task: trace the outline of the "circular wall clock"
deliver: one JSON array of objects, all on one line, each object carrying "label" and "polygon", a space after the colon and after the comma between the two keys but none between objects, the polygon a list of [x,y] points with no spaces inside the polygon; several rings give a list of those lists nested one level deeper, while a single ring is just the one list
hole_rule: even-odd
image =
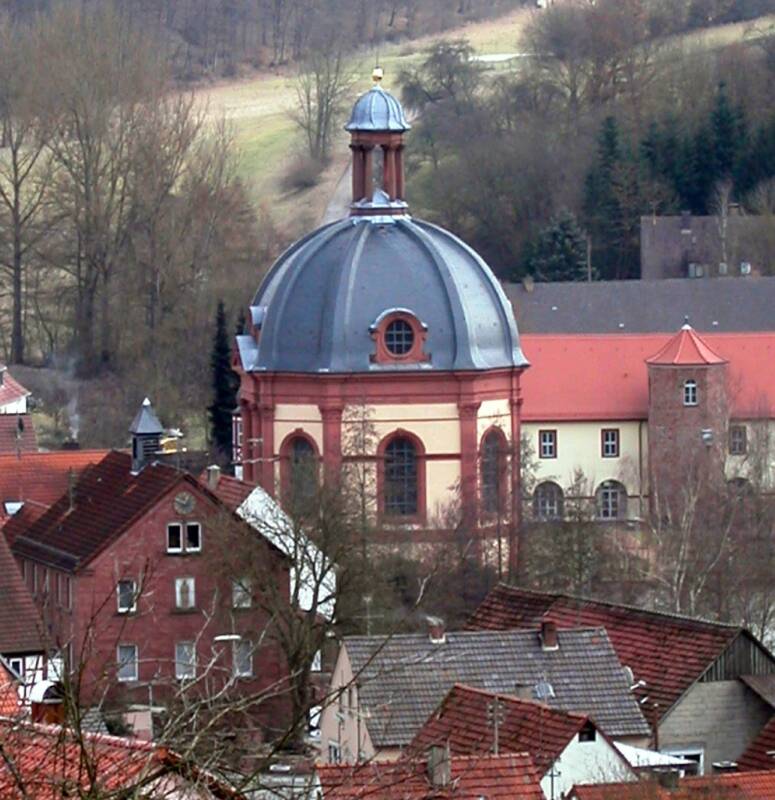
[{"label": "circular wall clock", "polygon": [[192,494],[184,491],[176,495],[174,502],[174,507],[177,513],[184,515],[192,513],[195,507],[195,500]]}]

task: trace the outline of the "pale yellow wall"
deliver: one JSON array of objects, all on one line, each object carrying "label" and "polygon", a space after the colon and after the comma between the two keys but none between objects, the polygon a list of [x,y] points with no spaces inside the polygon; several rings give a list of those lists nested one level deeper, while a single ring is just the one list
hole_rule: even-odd
[{"label": "pale yellow wall", "polygon": [[323,448],[322,423],[320,411],[317,405],[307,404],[278,404],[275,408],[275,423],[274,427],[275,447],[278,451],[286,437],[294,431],[300,428],[315,441],[320,454]]},{"label": "pale yellow wall", "polygon": [[[536,466],[535,481],[553,480],[565,490],[573,483],[575,471],[581,470],[589,487],[590,496],[604,480],[619,480],[627,489],[628,495],[632,497],[646,491],[647,454],[646,449],[646,424],[629,421],[613,422],[570,422],[522,423],[522,436],[527,436],[532,448]],[[557,431],[557,459],[538,459],[538,431],[552,428]],[[603,428],[618,428],[620,432],[620,456],[616,458],[603,458],[601,454],[601,432]]]},{"label": "pale yellow wall", "polygon": [[[327,696],[331,702],[324,707],[321,717],[321,758],[324,763],[328,762],[328,743],[335,742],[339,744],[343,763],[354,763],[360,752],[363,759],[373,759],[375,752],[365,723],[367,718],[360,707],[360,700],[357,688],[353,680],[353,672],[346,648],[341,646],[332,675]],[[343,702],[340,704],[337,696],[340,689],[343,690]],[[352,697],[353,703],[349,704]]]},{"label": "pale yellow wall", "polygon": [[745,478],[756,486],[769,490],[775,489],[775,420],[733,420],[731,424],[738,425],[745,425],[747,432],[747,453],[743,455],[728,455],[726,463],[726,479]]},{"label": "pale yellow wall", "polygon": [[477,429],[477,439],[480,443],[482,437],[487,429],[495,425],[501,428],[507,439],[511,439],[511,417],[509,400],[489,400],[482,402],[478,412]]}]

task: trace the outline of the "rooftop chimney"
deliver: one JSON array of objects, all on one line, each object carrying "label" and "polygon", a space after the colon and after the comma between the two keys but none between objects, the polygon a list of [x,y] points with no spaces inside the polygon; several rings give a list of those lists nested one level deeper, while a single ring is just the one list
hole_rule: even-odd
[{"label": "rooftop chimney", "polygon": [[444,746],[431,746],[428,752],[428,777],[431,784],[434,788],[440,788],[448,786],[451,782],[451,761],[448,747]]},{"label": "rooftop chimney", "polygon": [[212,491],[216,491],[221,475],[221,468],[217,465],[211,465],[206,468],[207,482],[207,487]]},{"label": "rooftop chimney", "polygon": [[533,700],[533,687],[527,684],[519,684],[519,683],[515,685],[515,695],[518,699],[525,700]]},{"label": "rooftop chimney", "polygon": [[444,621],[439,617],[428,616],[427,618],[430,642],[433,644],[444,644],[446,640]]},{"label": "rooftop chimney", "polygon": [[132,438],[132,473],[137,474],[149,463],[155,460],[160,447],[160,441],[163,429],[153,409],[150,401],[146,396],[141,407],[130,426],[130,431]]},{"label": "rooftop chimney", "polygon": [[540,633],[540,638],[543,651],[554,651],[559,649],[559,644],[556,623],[549,620],[544,620],[541,622]]}]

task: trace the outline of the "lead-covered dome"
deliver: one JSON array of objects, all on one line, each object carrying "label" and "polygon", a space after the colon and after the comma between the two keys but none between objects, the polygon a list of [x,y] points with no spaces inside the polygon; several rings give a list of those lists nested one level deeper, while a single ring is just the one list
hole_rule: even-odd
[{"label": "lead-covered dome", "polygon": [[439,227],[404,216],[355,216],[326,225],[291,246],[275,263],[256,294],[250,310],[256,335],[238,337],[241,361],[245,370],[309,373],[363,373],[396,370],[479,370],[525,366],[512,309],[498,282],[486,263],[458,238]]},{"label": "lead-covered dome", "polygon": [[365,93],[358,99],[353,107],[350,118],[345,128],[348,132],[407,132],[411,127],[406,119],[401,104],[393,95],[381,88],[380,84],[375,84],[371,90]]}]

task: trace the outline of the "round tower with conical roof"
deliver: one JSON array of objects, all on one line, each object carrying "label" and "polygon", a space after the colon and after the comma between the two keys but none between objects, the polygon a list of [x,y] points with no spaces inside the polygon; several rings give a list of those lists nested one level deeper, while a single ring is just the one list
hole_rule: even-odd
[{"label": "round tower with conical roof", "polygon": [[480,256],[448,230],[411,218],[404,192],[404,137],[410,128],[399,101],[377,82],[356,101],[346,127],[351,137],[353,192],[350,216],[317,229],[291,246],[272,266],[250,304],[250,330],[237,339],[236,367],[241,377],[238,444],[245,479],[258,483],[289,505],[310,494],[310,480],[339,480],[343,464],[359,463],[367,474],[368,502],[376,528],[390,538],[398,530],[411,541],[438,540],[443,516],[458,506],[469,528],[482,534],[515,529],[519,511],[520,374],[526,366],[512,309],[497,279]]}]

